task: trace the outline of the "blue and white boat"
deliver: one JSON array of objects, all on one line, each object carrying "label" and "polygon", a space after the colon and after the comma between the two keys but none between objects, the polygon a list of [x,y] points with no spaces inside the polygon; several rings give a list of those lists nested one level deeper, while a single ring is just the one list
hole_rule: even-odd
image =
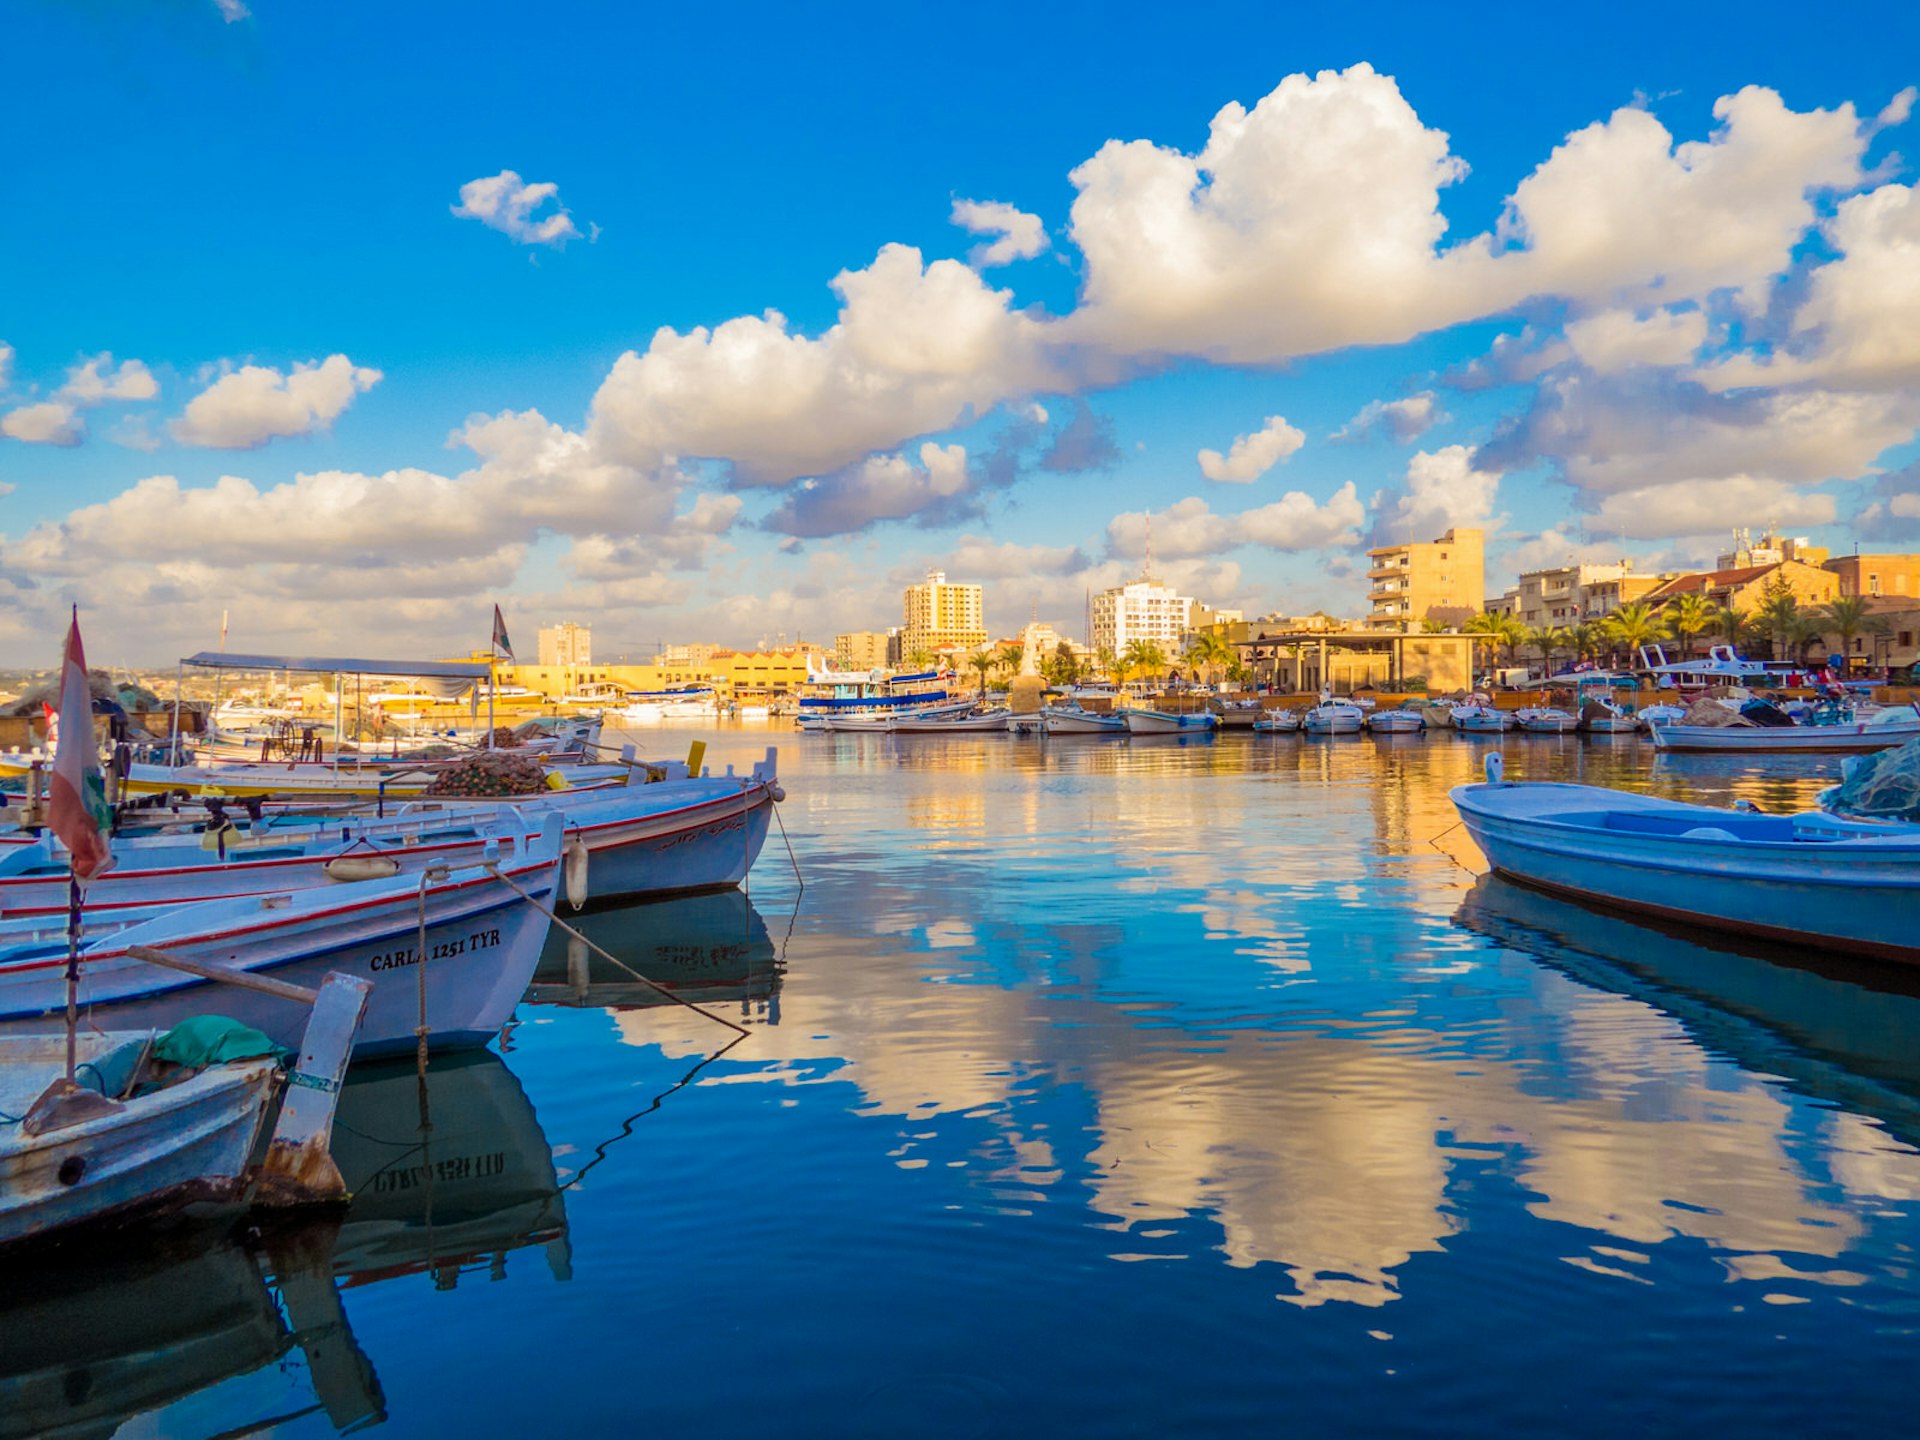
[{"label": "blue and white boat", "polygon": [[1124,713],[1127,730],[1132,735],[1203,734],[1212,732],[1218,725],[1218,717],[1210,713],[1177,713],[1144,708],[1129,708]]},{"label": "blue and white boat", "polygon": [[1409,707],[1401,707],[1374,711],[1365,717],[1365,727],[1375,734],[1413,734],[1425,732],[1425,721],[1420,710]]},{"label": "blue and white boat", "polygon": [[1040,712],[1041,722],[1046,735],[1090,734],[1095,735],[1112,735],[1129,733],[1124,711],[1098,712],[1089,710],[1069,698],[1068,703],[1044,706]]},{"label": "blue and white boat", "polygon": [[1296,708],[1275,708],[1266,712],[1264,716],[1256,721],[1253,728],[1257,733],[1298,733],[1301,728],[1302,712]]},{"label": "blue and white boat", "polygon": [[1818,812],[1777,816],[1691,804],[1586,785],[1502,781],[1497,756],[1489,756],[1489,782],[1454,788],[1452,798],[1465,826],[1495,871],[1518,881],[1588,901],[1688,924],[1903,961],[1920,961],[1920,826],[1853,821]]},{"label": "blue and white boat", "polygon": [[1899,746],[1920,735],[1920,713],[1910,707],[1859,709],[1850,705],[1819,707],[1789,724],[1690,725],[1682,723],[1655,724],[1650,729],[1657,749],[1684,752],[1745,753],[1869,753]]},{"label": "blue and white boat", "polygon": [[1309,734],[1357,734],[1361,731],[1364,713],[1360,706],[1344,701],[1336,701],[1324,695],[1320,702],[1306,710],[1302,718],[1302,730]]}]

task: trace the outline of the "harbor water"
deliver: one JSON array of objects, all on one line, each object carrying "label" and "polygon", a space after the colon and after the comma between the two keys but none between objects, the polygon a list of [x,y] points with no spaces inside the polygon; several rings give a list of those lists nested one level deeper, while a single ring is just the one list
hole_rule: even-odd
[{"label": "harbor water", "polygon": [[[1831,757],[1658,757],[1645,740],[1531,736],[1043,738],[802,734],[751,725],[634,735],[645,754],[678,755],[703,738],[715,770],[778,743],[788,800],[747,890],[585,913],[581,927],[639,976],[556,933],[515,1027],[491,1053],[355,1068],[335,1147],[357,1195],[346,1211],[271,1230],[166,1229],[51,1250],[0,1270],[0,1435],[322,1436],[375,1426],[390,1436],[1888,1435],[1909,1432],[1920,1319],[1920,998],[1906,973],[1825,959],[1815,947],[1785,953],[1646,926],[1488,879],[1447,798],[1499,747],[1510,779],[1579,780],[1780,812],[1807,806],[1838,771]],[[746,1027],[741,1039],[661,990]]]}]

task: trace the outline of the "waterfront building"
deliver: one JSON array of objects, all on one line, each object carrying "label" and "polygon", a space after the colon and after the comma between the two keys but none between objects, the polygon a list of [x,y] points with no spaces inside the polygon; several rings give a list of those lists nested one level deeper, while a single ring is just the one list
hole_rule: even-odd
[{"label": "waterfront building", "polygon": [[1661,577],[1633,575],[1631,561],[1624,558],[1610,564],[1580,563],[1522,573],[1515,588],[1497,601],[1487,601],[1486,609],[1514,616],[1533,630],[1574,625],[1598,619],[1625,604],[1643,598],[1662,585]]},{"label": "waterfront building", "polygon": [[902,655],[909,656],[918,653],[976,649],[987,643],[988,635],[984,624],[983,589],[978,585],[948,583],[943,571],[930,571],[925,582],[908,587],[903,596],[904,620],[900,638]]},{"label": "waterfront building", "polygon": [[1122,654],[1136,641],[1157,643],[1170,660],[1180,654],[1191,625],[1191,618],[1196,602],[1146,574],[1138,580],[1102,591],[1091,599],[1091,642],[1096,652],[1106,650],[1117,656]]},{"label": "waterfront building", "polygon": [[1844,597],[1912,597],[1920,599],[1920,554],[1855,554],[1827,559],[1822,567],[1835,575],[1838,581],[1838,595]]},{"label": "waterfront building", "polygon": [[1371,626],[1331,629],[1276,630],[1261,626],[1258,634],[1237,643],[1258,682],[1284,692],[1313,694],[1325,689],[1345,695],[1364,688],[1421,691],[1439,695],[1473,688],[1475,636],[1459,632],[1407,633]]},{"label": "waterfront building", "polygon": [[1437,539],[1369,550],[1369,628],[1409,631],[1430,620],[1455,628],[1482,609],[1484,578],[1484,535],[1478,528],[1453,528]]},{"label": "waterfront building", "polygon": [[896,627],[884,632],[868,631],[853,632],[837,635],[834,642],[834,658],[839,668],[851,671],[863,671],[885,668],[893,664],[897,656],[900,629]]},{"label": "waterfront building", "polygon": [[568,621],[555,626],[540,628],[537,633],[538,664],[543,667],[583,667],[591,664],[591,627]]},{"label": "waterfront building", "polygon": [[1757,566],[1684,574],[1668,579],[1644,596],[1645,603],[1655,608],[1682,594],[1700,594],[1715,605],[1731,607],[1744,612],[1756,611],[1776,589],[1783,587],[1803,606],[1821,605],[1838,597],[1839,577],[1831,571],[1799,560],[1790,559]]}]

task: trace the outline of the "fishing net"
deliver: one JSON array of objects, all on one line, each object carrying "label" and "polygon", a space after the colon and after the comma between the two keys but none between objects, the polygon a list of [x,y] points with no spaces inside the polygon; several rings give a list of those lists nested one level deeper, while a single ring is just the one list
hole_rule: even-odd
[{"label": "fishing net", "polygon": [[483,798],[536,793],[546,787],[546,774],[537,761],[496,751],[487,751],[451,765],[437,776],[424,792],[428,796],[453,796]]},{"label": "fishing net", "polygon": [[1678,723],[1683,725],[1721,728],[1728,727],[1751,726],[1754,722],[1744,717],[1733,706],[1711,698],[1702,698],[1692,702]]},{"label": "fishing net", "polygon": [[1897,820],[1920,823],[1920,738],[1895,749],[1850,759],[1843,768],[1843,783],[1821,796],[1824,807],[1833,813],[1867,819]]}]

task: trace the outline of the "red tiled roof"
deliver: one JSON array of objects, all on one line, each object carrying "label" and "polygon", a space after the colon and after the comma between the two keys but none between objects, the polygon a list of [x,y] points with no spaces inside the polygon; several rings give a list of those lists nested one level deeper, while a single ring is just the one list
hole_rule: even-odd
[{"label": "red tiled roof", "polygon": [[1679,576],[1648,593],[1644,598],[1649,603],[1657,603],[1688,593],[1703,594],[1714,589],[1727,589],[1747,584],[1780,568],[1779,563],[1709,572],[1700,572]]}]

